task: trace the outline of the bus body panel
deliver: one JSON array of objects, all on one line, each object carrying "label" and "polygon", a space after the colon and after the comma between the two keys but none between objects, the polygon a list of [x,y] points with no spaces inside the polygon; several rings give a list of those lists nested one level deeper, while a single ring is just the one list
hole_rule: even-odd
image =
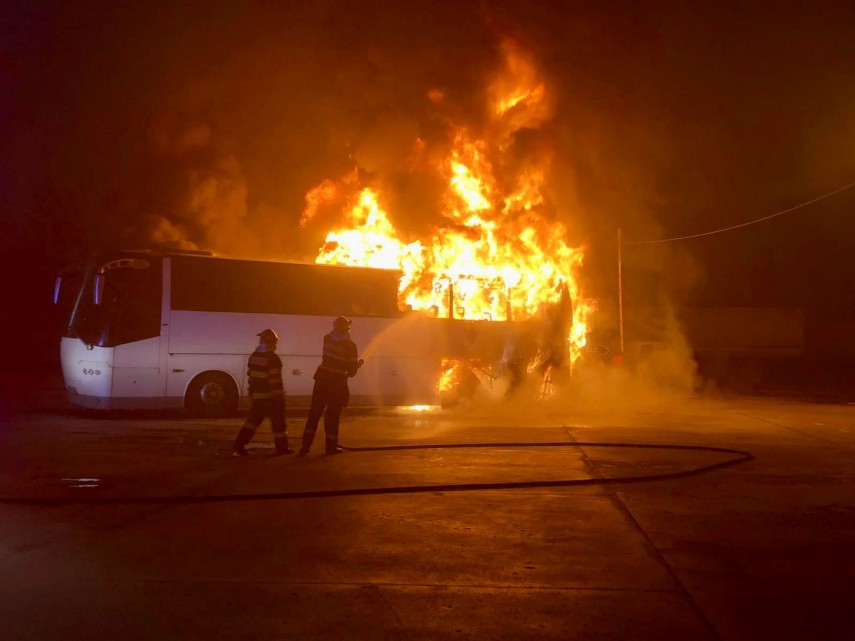
[{"label": "bus body panel", "polygon": [[375,356],[366,360],[356,377],[350,379],[350,389],[354,404],[365,405],[438,404],[439,398],[437,383],[440,372],[440,360],[417,357],[398,356]]},{"label": "bus body panel", "polygon": [[355,318],[353,325],[352,336],[360,351],[360,357],[366,361],[355,378],[350,379],[350,389],[354,404],[368,405],[435,404],[439,403],[438,381],[440,377],[442,326],[432,320],[418,314],[411,314],[392,319]]},{"label": "bus body panel", "polygon": [[279,354],[283,361],[283,380],[286,396],[289,404],[301,406],[307,405],[311,397],[314,383],[313,376],[320,362],[320,355],[301,355]]},{"label": "bus body panel", "polygon": [[[122,398],[154,398],[158,396],[160,370],[156,368],[136,367],[113,368],[113,395]],[[159,406],[156,402],[152,406]]]},{"label": "bus body panel", "polygon": [[180,353],[170,355],[167,376],[167,407],[173,407],[183,405],[186,394],[193,379],[201,373],[214,371],[226,373],[234,382],[241,397],[245,392],[245,375],[247,355],[243,354],[213,354],[209,353],[193,354]]},{"label": "bus body panel", "polygon": [[123,344],[112,348],[113,352],[112,362],[113,368],[129,368],[127,367],[139,368],[158,369],[159,365],[160,337],[156,337],[130,343]]},{"label": "bus body panel", "polygon": [[61,342],[61,360],[63,375],[69,400],[81,406],[107,409],[111,407],[110,400],[112,393],[112,370],[113,348],[88,347],[78,338],[62,337]]},{"label": "bus body panel", "polygon": [[170,314],[168,352],[171,358],[177,354],[249,354],[257,339],[256,335],[265,327],[258,327],[259,323],[274,322],[275,315],[261,315],[236,313],[172,310]]},{"label": "bus body panel", "polygon": [[[155,398],[159,397],[161,370],[159,366],[161,337],[156,337],[114,347],[113,362],[113,383],[112,394],[119,398]],[[157,402],[152,406],[159,406]]]},{"label": "bus body panel", "polygon": [[[331,331],[332,317],[204,312],[172,310],[169,324],[169,369],[167,375],[167,396],[174,401],[183,397],[192,379],[204,371],[222,371],[230,375],[238,385],[242,405],[246,404],[246,360],[257,343],[255,335],[265,328],[272,328],[281,336],[277,351],[283,361],[283,380],[289,404],[295,406],[306,405],[311,397],[314,373],[322,359],[323,336]],[[432,342],[422,326],[422,335],[412,335],[402,330],[413,329],[415,319],[354,318],[353,337],[366,363],[355,378],[350,379],[350,389],[355,404],[397,404],[401,402],[438,402],[436,383],[439,372],[439,358],[432,355]]]},{"label": "bus body panel", "polygon": [[241,405],[246,405],[246,369],[248,357],[257,343],[256,334],[267,327],[273,327],[277,322],[281,326],[283,317],[270,314],[255,314],[172,310],[169,316],[168,331],[168,363],[166,393],[170,405],[183,402],[189,386],[194,378],[203,372],[218,371],[228,374],[234,381],[238,389]]}]

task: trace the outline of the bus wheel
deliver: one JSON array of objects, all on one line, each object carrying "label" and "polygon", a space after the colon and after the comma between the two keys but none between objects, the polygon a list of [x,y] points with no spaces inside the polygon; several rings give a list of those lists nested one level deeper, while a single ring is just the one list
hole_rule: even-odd
[{"label": "bus wheel", "polygon": [[185,399],[185,406],[192,416],[212,418],[225,416],[236,412],[238,401],[238,391],[233,380],[227,375],[221,372],[206,372],[197,376],[189,385]]}]

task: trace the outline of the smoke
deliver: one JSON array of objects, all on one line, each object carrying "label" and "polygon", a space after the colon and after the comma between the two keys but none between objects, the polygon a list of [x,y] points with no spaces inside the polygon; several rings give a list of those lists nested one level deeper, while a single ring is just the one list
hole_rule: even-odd
[{"label": "smoke", "polygon": [[[514,189],[513,177],[546,157],[542,213],[566,224],[569,245],[586,247],[581,289],[599,300],[592,344],[618,344],[616,229],[629,241],[676,236],[722,227],[787,207],[849,182],[855,170],[852,139],[855,98],[849,78],[855,51],[848,27],[854,20],[852,3],[832,3],[819,13],[812,5],[781,7],[771,24],[764,3],[745,3],[738,19],[718,8],[671,2],[531,3],[432,1],[322,0],[311,3],[57,3],[47,8],[7,2],[3,8],[0,129],[5,144],[0,158],[3,247],[25,246],[60,264],[93,247],[164,244],[244,257],[313,260],[338,211],[332,201],[299,226],[311,188],[357,172],[361,181],[383,185],[386,212],[405,241],[422,235],[438,217],[444,183],[431,168],[448,153],[456,127],[495,141],[504,152],[493,168],[503,188]],[[829,209],[798,218],[781,230],[652,249],[624,248],[626,297],[649,297],[648,279],[662,280],[668,303],[679,306],[693,299],[770,304],[852,305],[839,294],[851,278],[849,209],[827,217]],[[498,120],[487,108],[513,70],[528,78],[529,95],[545,99],[520,102]],[[627,300],[627,327],[643,314]],[[808,269],[802,263],[806,245],[813,249]]]},{"label": "smoke", "polygon": [[247,184],[241,166],[235,155],[216,139],[210,125],[199,120],[170,118],[152,127],[150,132],[152,177],[160,184],[170,184],[171,188],[150,193],[143,209],[148,212],[149,237],[156,245],[192,249],[210,249],[217,252],[236,253],[251,252],[256,245],[247,231]]},{"label": "smoke", "polygon": [[[209,107],[210,100],[230,94],[237,76],[249,74],[260,86],[247,88],[252,95],[271,82],[251,69],[262,48],[260,44],[229,62],[226,68],[173,100],[186,111],[163,118],[151,131],[150,138],[160,200],[146,204],[149,240],[185,247],[210,249],[226,255],[312,260],[324,237],[363,185],[382,186],[383,206],[404,243],[424,235],[441,220],[445,181],[437,170],[461,129],[484,137],[496,180],[506,194],[520,190],[519,177],[542,171],[539,214],[565,221],[574,240],[601,248],[611,246],[604,232],[614,232],[616,211],[637,229],[656,230],[651,185],[667,150],[657,132],[627,123],[615,113],[587,103],[581,96],[590,91],[583,74],[566,79],[536,55],[537,47],[527,48],[524,30],[516,29],[514,39],[494,25],[473,65],[467,69],[426,70],[424,51],[414,54],[396,49],[393,41],[370,42],[357,56],[337,60],[337,66],[291,64],[288,69],[275,69],[278,88],[289,84],[280,77],[305,82],[309,73],[327,73],[331,83],[310,98],[311,112],[323,116],[285,130],[276,118],[306,117],[308,111],[266,96],[259,111],[271,137],[282,141],[280,150],[264,140],[260,152],[234,137],[235,117]],[[608,314],[615,292],[614,259],[594,249],[588,259],[583,290],[603,299],[606,313],[594,320],[595,339],[616,347],[617,328]],[[332,19],[314,34],[320,40],[309,45],[318,52],[320,42],[340,37],[359,48],[366,45],[347,25]],[[673,262],[691,263],[685,256],[659,255],[640,268],[662,274],[695,272],[695,268],[671,270]],[[296,147],[307,150],[304,165],[283,167],[283,157]],[[268,189],[276,166],[292,195]],[[643,155],[642,149],[658,149],[651,164],[627,164],[627,159]],[[686,350],[670,352],[674,372],[679,353],[685,372],[693,367]],[[636,369],[632,380],[652,376],[656,368]],[[658,343],[681,343],[676,330],[672,341],[657,335]],[[297,188],[303,201],[299,209],[293,206]],[[268,160],[270,167],[260,170],[259,156]],[[290,50],[274,48],[285,59]],[[317,176],[307,185],[306,175]]]},{"label": "smoke", "polygon": [[[479,30],[478,7],[415,6],[405,15],[371,3],[329,2],[301,10],[299,27],[287,13],[271,9],[270,24],[261,26],[254,16],[243,29],[256,29],[255,37],[184,86],[174,86],[161,105],[151,151],[161,162],[150,159],[146,167],[146,186],[161,197],[145,203],[141,214],[148,222],[146,239],[205,249],[228,255],[304,260],[313,258],[335,218],[335,206],[354,193],[339,186],[337,198],[315,209],[303,199],[307,193],[329,181],[345,183],[356,170],[363,185],[383,185],[393,223],[405,233],[418,234],[435,214],[439,184],[425,169],[448,145],[448,109],[459,115],[474,111],[474,94],[484,93],[483,81],[499,41]],[[446,47],[462,46],[465,37],[471,54],[461,59]],[[444,107],[431,100],[437,90],[450,98]],[[430,26],[445,33],[440,43],[423,29]],[[439,24],[452,11],[463,23]]]},{"label": "smoke", "polygon": [[529,371],[521,384],[511,389],[508,375],[500,375],[493,379],[481,373],[479,386],[473,395],[448,410],[453,413],[483,420],[530,421],[534,418],[546,422],[560,421],[613,420],[623,413],[663,411],[690,400],[702,386],[690,348],[681,329],[672,316],[668,321],[668,329],[661,341],[632,343],[622,357],[602,349],[592,349],[571,368],[567,367],[544,373],[536,368]]}]

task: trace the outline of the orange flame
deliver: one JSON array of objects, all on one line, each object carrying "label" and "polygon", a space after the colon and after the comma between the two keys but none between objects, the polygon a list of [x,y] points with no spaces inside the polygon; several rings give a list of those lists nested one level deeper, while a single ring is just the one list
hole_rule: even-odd
[{"label": "orange flame", "polygon": [[[537,128],[548,119],[550,110],[547,92],[531,61],[511,44],[505,44],[506,70],[492,85],[495,142],[472,138],[464,128],[457,129],[449,156],[436,169],[448,184],[439,209],[442,218],[429,237],[407,242],[400,239],[382,204],[380,190],[364,186],[350,203],[345,226],[328,234],[316,262],[398,269],[403,273],[398,289],[401,307],[428,311],[443,317],[495,320],[522,320],[538,316],[550,305],[557,305],[565,287],[573,302],[573,318],[566,341],[571,362],[577,359],[586,341],[588,319],[595,305],[583,297],[576,276],[583,259],[583,250],[566,244],[567,230],[562,223],[548,219],[542,212],[545,201],[544,190],[550,158],[545,155],[536,163],[520,171],[509,187],[501,187],[488,158],[501,158],[511,142],[511,134],[523,127]],[[336,193],[336,184],[327,180],[309,193],[303,219],[308,220],[321,203],[330,201]],[[440,92],[431,92],[432,99],[438,99]]]}]

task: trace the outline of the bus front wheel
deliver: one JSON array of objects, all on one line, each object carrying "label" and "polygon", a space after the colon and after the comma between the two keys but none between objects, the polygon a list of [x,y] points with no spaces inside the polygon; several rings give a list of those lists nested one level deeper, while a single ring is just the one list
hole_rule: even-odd
[{"label": "bus front wheel", "polygon": [[226,416],[232,414],[236,411],[238,403],[238,390],[233,380],[227,375],[221,372],[206,372],[197,376],[189,385],[185,399],[185,406],[192,416],[212,418]]}]

